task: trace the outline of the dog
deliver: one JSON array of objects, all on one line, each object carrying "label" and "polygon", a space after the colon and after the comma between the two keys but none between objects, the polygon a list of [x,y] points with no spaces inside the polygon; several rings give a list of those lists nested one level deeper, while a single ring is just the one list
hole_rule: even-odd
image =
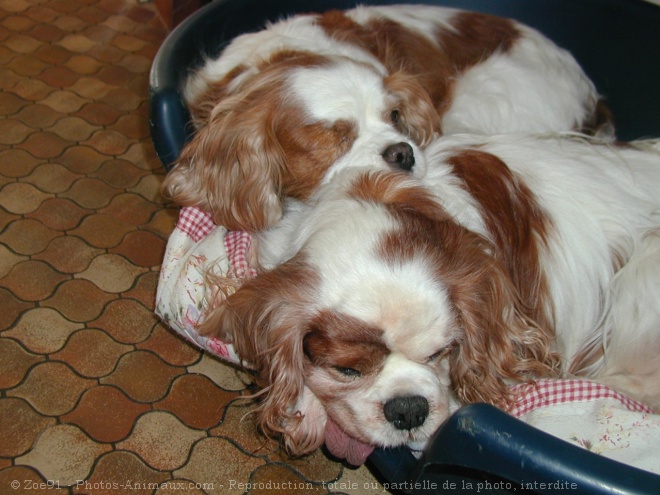
[{"label": "dog", "polygon": [[543,378],[583,377],[604,383],[660,411],[660,153],[622,145],[595,144],[584,138],[510,135],[488,137],[463,135],[441,137],[426,148],[428,171],[422,180],[405,173],[357,166],[343,170],[317,192],[313,202],[295,205],[278,225],[260,235],[262,262],[269,267],[209,312],[201,330],[231,343],[256,372],[257,382],[263,389],[257,413],[259,426],[269,435],[280,435],[289,451],[300,455],[321,446],[330,424],[362,444],[389,447],[404,445],[420,451],[444,419],[461,404],[484,402],[509,410],[515,402],[510,386]]},{"label": "dog", "polygon": [[422,151],[437,134],[471,133],[490,134],[513,132],[592,131],[600,135],[614,135],[610,115],[599,94],[573,57],[540,33],[513,20],[472,12],[422,5],[368,7],[295,16],[268,25],[264,30],[235,37],[217,59],[209,59],[188,78],[184,95],[197,129],[164,181],[163,195],[184,206],[197,206],[212,213],[215,222],[230,229],[257,232],[274,225],[281,217],[285,197],[308,200],[319,186],[350,164],[359,163],[382,169],[400,169],[421,177],[426,169]]}]

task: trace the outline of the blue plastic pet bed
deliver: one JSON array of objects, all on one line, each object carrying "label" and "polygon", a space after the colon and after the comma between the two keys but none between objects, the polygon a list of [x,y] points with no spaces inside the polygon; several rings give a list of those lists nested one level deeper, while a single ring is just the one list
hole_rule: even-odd
[{"label": "blue plastic pet bed", "polygon": [[[514,18],[540,30],[559,45],[571,51],[604,96],[613,114],[619,139],[628,140],[660,136],[660,8],[642,0],[461,0],[428,1],[278,0],[216,0],[188,18],[172,32],[161,47],[153,63],[150,84],[150,128],[156,150],[165,167],[169,168],[193,132],[188,111],[181,97],[181,89],[188,71],[200,64],[204,55],[217,56],[231,39],[240,34],[260,29],[267,20],[274,21],[288,14],[350,8],[359,4],[428,3],[484,12]],[[530,493],[660,495],[660,476],[603,457],[549,435],[491,406],[475,404],[460,409],[441,426],[423,456],[418,460],[406,449],[376,449],[369,458],[370,465],[386,484],[411,494],[453,493]]]}]

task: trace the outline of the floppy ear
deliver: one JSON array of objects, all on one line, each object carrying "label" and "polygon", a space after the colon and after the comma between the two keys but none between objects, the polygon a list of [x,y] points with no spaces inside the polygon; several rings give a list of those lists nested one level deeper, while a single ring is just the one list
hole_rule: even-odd
[{"label": "floppy ear", "polygon": [[212,213],[214,222],[231,230],[259,231],[269,227],[282,217],[282,199],[280,181],[281,172],[285,165],[285,158],[279,143],[273,132],[277,113],[275,106],[278,99],[259,90],[227,97],[218,103],[211,113],[208,120],[185,146],[179,158],[165,179],[162,188],[163,195],[184,206],[197,206]]},{"label": "floppy ear", "polygon": [[426,190],[399,173],[372,172],[358,176],[350,191],[358,199],[376,201],[387,206],[391,214],[407,218],[402,224],[408,228],[403,236],[396,233],[382,245],[385,257],[395,253],[394,259],[411,255],[410,237],[418,240],[417,250],[427,249],[428,259],[434,263],[435,276],[448,288],[450,298],[457,311],[455,317],[462,331],[450,355],[450,373],[454,389],[462,403],[487,402],[506,409],[510,402],[507,381],[518,382],[530,381],[535,378],[556,376],[560,360],[552,348],[552,333],[547,322],[536,316],[538,309],[525,305],[513,280],[503,265],[502,256],[491,242],[455,222]]},{"label": "floppy ear", "polygon": [[428,94],[416,80],[416,78],[398,70],[385,78],[385,88],[390,94],[394,95],[397,108],[400,112],[400,130],[409,136],[420,146],[424,147],[428,145],[436,134],[441,134],[441,119]]},{"label": "floppy ear", "polygon": [[551,330],[529,316],[530,310],[523,305],[516,288],[500,263],[481,248],[463,239],[461,243],[459,256],[471,257],[471,262],[464,264],[463,273],[455,275],[452,297],[458,310],[458,318],[464,333],[459,339],[451,357],[451,376],[454,387],[460,400],[467,403],[482,402],[493,404],[507,410],[514,398],[510,396],[508,385],[512,383],[529,382],[536,378],[558,376],[560,359],[552,347]]},{"label": "floppy ear", "polygon": [[325,408],[311,390],[305,386],[303,341],[310,315],[314,294],[311,284],[316,278],[307,265],[294,259],[269,272],[264,273],[248,281],[224,301],[223,305],[211,311],[201,328],[202,333],[215,335],[228,342],[232,342],[238,354],[248,367],[256,370],[257,384],[262,388],[261,401],[256,411],[258,424],[267,436],[281,436],[286,448],[291,454],[299,455],[311,452],[319,447],[324,441],[326,418]]}]

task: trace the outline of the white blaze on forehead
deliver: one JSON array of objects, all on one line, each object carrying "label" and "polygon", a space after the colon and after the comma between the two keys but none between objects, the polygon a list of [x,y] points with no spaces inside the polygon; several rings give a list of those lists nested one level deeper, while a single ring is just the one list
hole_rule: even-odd
[{"label": "white blaze on forehead", "polygon": [[363,291],[375,280],[388,277],[389,271],[378,257],[377,253],[382,234],[396,227],[396,223],[380,205],[353,200],[340,200],[341,206],[334,208],[335,202],[325,202],[313,212],[314,221],[308,223],[314,232],[308,232],[308,240],[305,248],[309,261],[316,269],[322,282],[320,288],[320,299],[332,307],[347,303],[364,297]]},{"label": "white blaze on forehead", "polygon": [[385,343],[391,350],[400,352],[412,359],[421,361],[451,342],[455,332],[455,320],[447,289],[434,275],[434,268],[423,258],[414,258],[401,262],[390,263],[383,259],[379,251],[385,234],[398,229],[398,225],[382,205],[353,201],[346,201],[347,208],[340,209],[341,215],[334,215],[329,211],[324,215],[318,215],[318,229],[309,239],[306,249],[310,261],[319,273],[321,282],[318,298],[329,308],[354,317],[382,330]]},{"label": "white blaze on forehead", "polygon": [[354,315],[368,321],[378,328],[383,329],[383,340],[388,348],[416,362],[425,362],[430,356],[451,343],[456,333],[455,322],[447,292],[439,281],[431,279],[424,265],[413,261],[398,267],[389,267],[389,273],[379,279],[366,279],[363,284],[353,286],[354,293],[351,297],[355,300],[351,305]]},{"label": "white blaze on forehead", "polygon": [[383,79],[386,75],[385,71],[378,72],[372,67],[346,60],[320,67],[306,68],[301,68],[293,70],[289,80],[293,95],[302,101],[310,119],[334,121],[340,119],[351,119],[361,125],[366,118],[376,118],[380,120],[385,109],[386,94],[383,85]]},{"label": "white blaze on forehead", "polygon": [[384,339],[388,347],[416,361],[422,361],[450,343],[455,336],[456,326],[454,315],[447,291],[442,282],[429,275],[432,268],[420,260],[413,260],[396,267],[390,267],[393,284],[383,287],[373,305],[377,319],[375,323],[384,330]]}]

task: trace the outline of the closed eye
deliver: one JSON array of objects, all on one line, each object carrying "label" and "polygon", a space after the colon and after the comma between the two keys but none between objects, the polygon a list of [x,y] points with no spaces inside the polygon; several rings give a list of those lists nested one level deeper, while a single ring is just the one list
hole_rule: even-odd
[{"label": "closed eye", "polygon": [[357,378],[361,376],[361,372],[353,368],[347,367],[337,366],[333,366],[333,369],[337,371],[341,374],[347,377],[352,378]]},{"label": "closed eye", "polygon": [[456,344],[452,343],[447,345],[428,357],[425,361],[430,364],[441,360],[448,356],[454,348]]}]

